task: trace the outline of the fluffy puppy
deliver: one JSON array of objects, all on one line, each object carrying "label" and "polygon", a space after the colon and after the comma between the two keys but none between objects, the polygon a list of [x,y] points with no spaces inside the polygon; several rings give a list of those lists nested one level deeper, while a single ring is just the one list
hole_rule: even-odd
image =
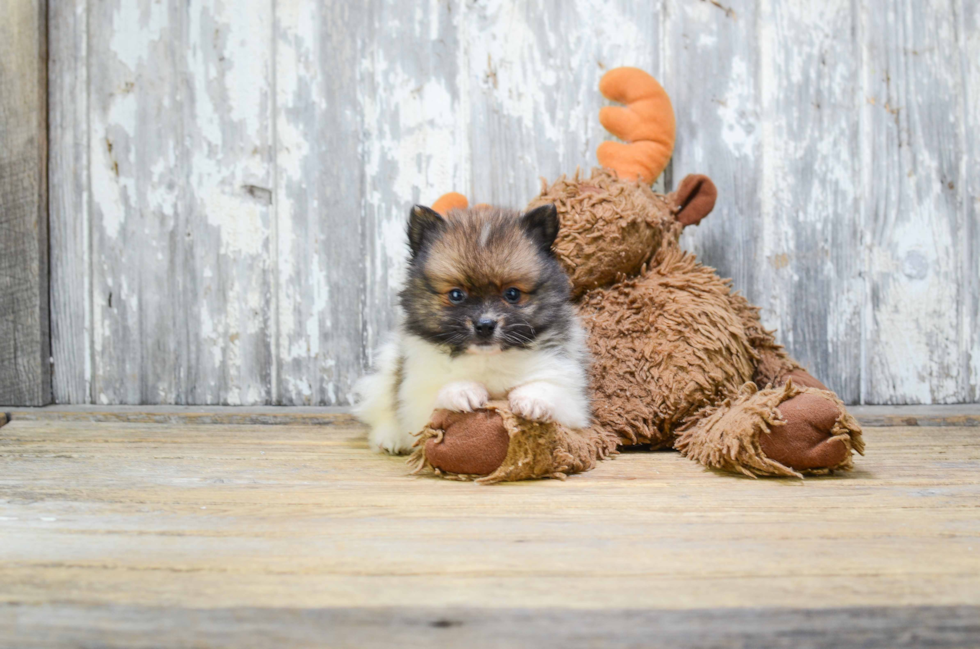
[{"label": "fluffy puppy", "polygon": [[372,449],[394,453],[406,453],[436,408],[464,412],[480,408],[490,399],[508,399],[513,412],[535,421],[556,421],[574,429],[589,426],[590,419],[587,372],[588,354],[585,336],[569,298],[569,282],[551,249],[560,227],[555,207],[547,204],[526,213],[481,206],[466,210],[452,210],[445,218],[425,206],[414,206],[411,211],[408,232],[411,253],[407,284],[400,294],[401,325],[393,337],[378,353],[377,372],[362,379],[356,388],[359,399],[355,414],[371,427],[369,438]]}]

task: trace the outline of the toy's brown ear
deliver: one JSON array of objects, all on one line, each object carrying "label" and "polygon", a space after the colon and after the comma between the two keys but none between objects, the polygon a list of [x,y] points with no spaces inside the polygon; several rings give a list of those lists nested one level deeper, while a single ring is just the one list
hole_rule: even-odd
[{"label": "toy's brown ear", "polygon": [[707,175],[693,174],[685,177],[676,191],[671,193],[668,197],[677,208],[676,219],[685,226],[697,224],[713,210],[717,197],[717,188]]}]

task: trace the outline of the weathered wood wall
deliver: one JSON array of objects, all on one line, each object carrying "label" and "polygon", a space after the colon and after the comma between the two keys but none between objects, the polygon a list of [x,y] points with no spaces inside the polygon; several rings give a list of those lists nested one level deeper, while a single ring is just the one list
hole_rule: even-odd
[{"label": "weathered wood wall", "polygon": [[394,289],[400,281],[407,209],[453,188],[481,201],[523,206],[544,178],[594,164],[594,148],[605,136],[597,121],[599,77],[608,68],[632,64],[652,71],[674,97],[679,138],[667,184],[689,172],[710,173],[721,190],[718,208],[685,242],[755,301],[791,351],[851,403],[955,403],[980,400],[980,177],[980,7],[974,1],[866,0],[618,0],[610,2],[367,1],[64,0],[51,4],[51,195],[54,394],[59,402],[129,403],[343,404],[393,317]]},{"label": "weathered wood wall", "polygon": [[44,0],[0,0],[0,405],[45,405],[51,400],[51,350],[49,333],[47,184],[46,7]]}]

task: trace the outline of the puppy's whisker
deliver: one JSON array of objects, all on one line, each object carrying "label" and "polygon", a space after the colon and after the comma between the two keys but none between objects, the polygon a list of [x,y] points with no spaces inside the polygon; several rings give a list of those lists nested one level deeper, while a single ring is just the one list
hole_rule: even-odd
[{"label": "puppy's whisker", "polygon": [[504,335],[517,339],[522,339],[528,341],[532,340],[531,337],[519,332],[515,331],[509,331]]},{"label": "puppy's whisker", "polygon": [[519,318],[520,322],[526,326],[531,330],[531,335],[536,337],[537,333],[533,326],[528,320],[524,318]]},{"label": "puppy's whisker", "polygon": [[509,328],[505,330],[505,334],[523,337],[528,339],[532,338],[534,334],[533,329],[530,325],[525,323],[527,327],[532,329],[532,333],[530,336],[516,328]]},{"label": "puppy's whisker", "polygon": [[503,338],[506,342],[523,346],[527,345],[533,342],[533,339],[517,332],[510,331],[503,334]]},{"label": "puppy's whisker", "polygon": [[459,332],[446,332],[433,336],[437,339],[445,339],[448,344],[454,344],[462,341],[466,339],[467,335],[463,333]]}]

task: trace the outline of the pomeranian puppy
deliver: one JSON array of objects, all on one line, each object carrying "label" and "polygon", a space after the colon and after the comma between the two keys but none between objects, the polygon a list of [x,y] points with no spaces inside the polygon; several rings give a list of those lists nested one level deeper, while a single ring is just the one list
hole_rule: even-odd
[{"label": "pomeranian puppy", "polygon": [[408,232],[410,255],[408,280],[400,295],[401,323],[393,339],[379,350],[376,372],[362,379],[354,389],[360,400],[354,413],[370,427],[369,439],[372,449],[396,454],[407,452],[436,409],[466,412],[482,407],[491,399],[508,399],[511,411],[533,421],[556,421],[573,429],[590,425],[587,370],[588,354],[585,335],[569,298],[569,281],[551,249],[559,230],[559,220],[553,204],[524,213],[484,206],[452,211],[445,217],[422,205],[411,208]]}]

